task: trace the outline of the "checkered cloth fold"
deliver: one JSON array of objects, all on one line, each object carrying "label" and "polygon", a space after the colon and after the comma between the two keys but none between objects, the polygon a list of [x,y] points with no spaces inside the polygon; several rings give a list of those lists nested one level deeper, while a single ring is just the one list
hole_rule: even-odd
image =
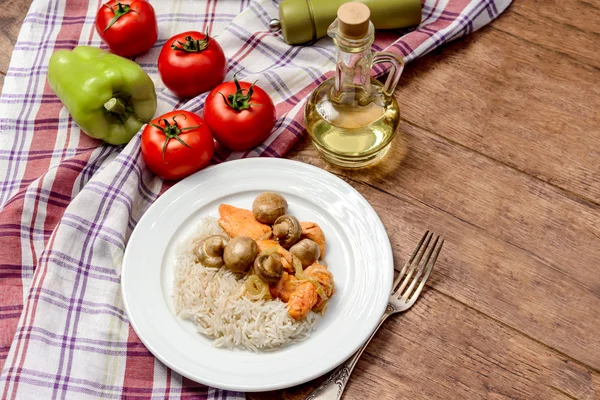
[{"label": "checkered cloth fold", "polygon": [[[149,353],[132,330],[124,312],[119,283],[123,254],[128,238],[143,213],[167,186],[148,171],[141,158],[139,133],[127,146],[108,146],[81,133],[46,82],[48,59],[54,51],[84,45],[105,47],[94,30],[94,17],[100,1],[66,0],[33,0],[16,43],[0,102],[0,290],[0,399],[116,398],[121,397],[227,399],[244,398],[243,394],[203,387],[169,370]],[[304,133],[302,111],[305,98],[334,67],[335,49],[330,39],[324,37],[312,46],[287,46],[279,33],[269,33],[268,21],[277,14],[277,0],[226,0],[153,0],[158,17],[159,39],[153,49],[136,60],[156,83],[159,106],[156,115],[178,108],[202,114],[204,94],[184,103],[164,88],[157,74],[156,60],[161,47],[170,36],[185,30],[210,31],[224,48],[228,61],[228,80],[237,71],[239,79],[258,82],[273,98],[279,117],[272,135],[253,151],[233,153],[218,147],[214,162],[254,156],[282,157]],[[373,49],[398,52],[408,62],[451,40],[475,31],[497,17],[509,4],[511,0],[424,0],[422,26],[410,32],[379,32]]]}]

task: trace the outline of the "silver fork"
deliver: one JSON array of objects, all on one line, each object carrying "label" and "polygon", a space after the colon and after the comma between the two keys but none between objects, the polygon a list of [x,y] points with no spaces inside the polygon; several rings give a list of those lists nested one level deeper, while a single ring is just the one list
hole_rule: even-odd
[{"label": "silver fork", "polygon": [[[334,371],[329,378],[306,398],[306,400],[336,400],[340,399],[352,371],[363,352],[379,328],[387,318],[394,314],[406,311],[416,302],[432,270],[444,243],[444,239],[437,236],[430,247],[430,244],[434,234],[427,231],[424,235],[395,280],[393,284],[392,292],[389,298],[387,307],[377,327],[364,345],[349,359]],[[427,251],[426,259],[422,258]]]}]

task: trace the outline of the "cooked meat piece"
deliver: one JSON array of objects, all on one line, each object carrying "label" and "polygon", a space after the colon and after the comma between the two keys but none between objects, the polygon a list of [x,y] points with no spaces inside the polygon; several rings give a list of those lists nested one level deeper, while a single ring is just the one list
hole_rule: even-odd
[{"label": "cooked meat piece", "polygon": [[219,211],[220,217],[218,221],[219,224],[231,239],[238,236],[247,236],[255,240],[268,233],[271,231],[270,226],[258,222],[254,217],[252,211],[235,207],[227,204],[221,204],[219,207]]}]

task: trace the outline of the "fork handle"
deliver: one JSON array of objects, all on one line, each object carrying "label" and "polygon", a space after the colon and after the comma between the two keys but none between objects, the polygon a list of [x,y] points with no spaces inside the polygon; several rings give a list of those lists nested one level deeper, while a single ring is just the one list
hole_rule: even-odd
[{"label": "fork handle", "polygon": [[343,392],[351,374],[361,355],[385,320],[392,314],[386,309],[386,310],[376,328],[363,346],[350,358],[335,370],[328,379],[324,382],[308,396],[305,400],[340,400]]}]

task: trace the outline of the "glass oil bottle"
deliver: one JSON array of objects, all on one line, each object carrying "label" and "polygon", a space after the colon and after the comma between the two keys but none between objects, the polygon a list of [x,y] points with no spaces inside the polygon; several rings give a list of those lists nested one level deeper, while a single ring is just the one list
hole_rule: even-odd
[{"label": "glass oil bottle", "polygon": [[[305,123],[312,142],[326,160],[341,167],[352,168],[362,167],[375,163],[385,155],[397,130],[400,118],[399,107],[393,95],[404,66],[402,59],[393,53],[383,52],[373,54],[370,49],[374,39],[374,27],[370,19],[370,12],[367,6],[358,2],[350,2],[342,5],[338,10],[337,18],[328,29],[328,35],[332,37],[337,48],[337,58],[335,75],[318,86],[309,98],[305,108]],[[371,66],[378,63],[391,63],[389,74],[385,84],[371,78]]]}]

